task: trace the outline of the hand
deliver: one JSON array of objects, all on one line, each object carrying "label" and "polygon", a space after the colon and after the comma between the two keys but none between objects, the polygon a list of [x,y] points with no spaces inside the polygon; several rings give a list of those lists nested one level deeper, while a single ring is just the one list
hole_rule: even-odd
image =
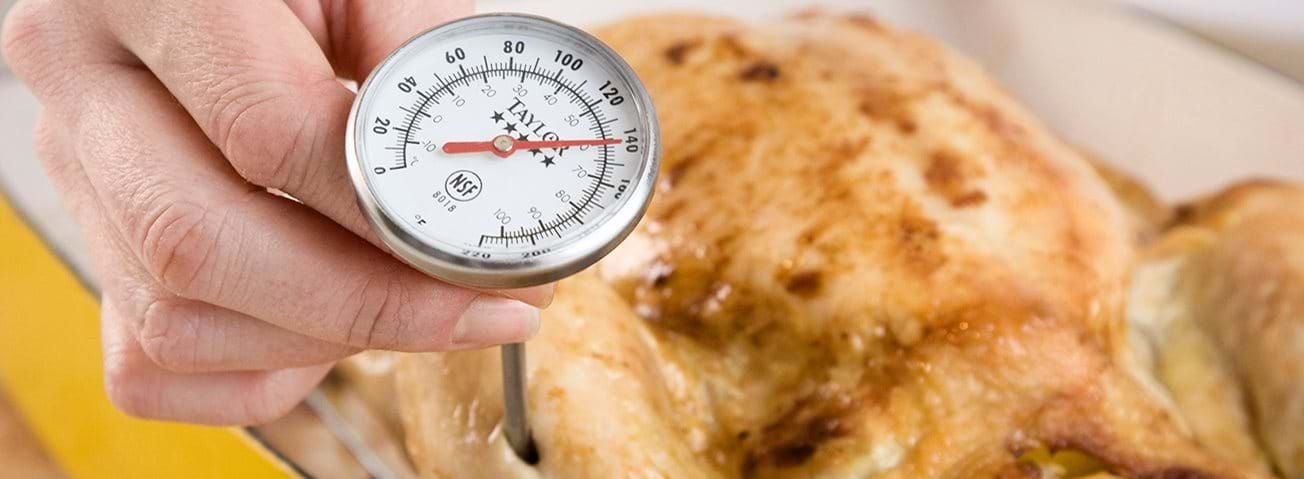
[{"label": "hand", "polygon": [[[278,2],[177,0],[27,1],[15,6],[4,27],[3,50],[15,72],[29,84],[45,108],[37,130],[38,151],[90,244],[101,282],[105,378],[109,396],[120,409],[136,416],[214,424],[252,424],[275,419],[298,403],[338,359],[369,347],[413,352],[473,348],[524,340],[538,329],[538,309],[550,302],[552,287],[490,292],[467,290],[431,279],[384,253],[357,206],[344,164],[344,128],[353,95],[336,76],[360,81],[391,50],[415,33],[472,11],[470,1],[298,1]],[[282,191],[298,201],[268,191]]]}]

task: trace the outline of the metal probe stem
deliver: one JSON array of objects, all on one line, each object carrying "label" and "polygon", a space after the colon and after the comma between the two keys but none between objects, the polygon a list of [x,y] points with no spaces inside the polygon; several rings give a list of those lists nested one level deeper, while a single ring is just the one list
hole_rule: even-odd
[{"label": "metal probe stem", "polygon": [[503,430],[509,444],[518,457],[531,465],[538,459],[528,422],[525,398],[526,385],[525,362],[525,343],[514,343],[501,346],[501,357],[503,378],[504,412]]}]

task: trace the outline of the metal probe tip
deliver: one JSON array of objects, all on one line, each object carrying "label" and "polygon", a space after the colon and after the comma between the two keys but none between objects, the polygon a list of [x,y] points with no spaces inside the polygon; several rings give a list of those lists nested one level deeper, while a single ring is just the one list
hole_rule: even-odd
[{"label": "metal probe tip", "polygon": [[501,348],[501,355],[503,378],[504,408],[504,433],[509,444],[518,457],[528,464],[535,464],[538,460],[538,453],[533,440],[528,421],[525,397],[526,385],[524,343],[504,344]]}]

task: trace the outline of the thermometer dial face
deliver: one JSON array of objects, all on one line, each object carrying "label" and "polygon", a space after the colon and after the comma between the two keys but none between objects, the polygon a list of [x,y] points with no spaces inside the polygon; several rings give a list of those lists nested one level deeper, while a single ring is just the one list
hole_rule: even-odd
[{"label": "thermometer dial face", "polygon": [[588,33],[546,19],[524,15],[490,14],[449,23],[415,37],[383,62],[361,88],[348,124],[349,164],[360,203],[381,238],[403,259],[430,274],[461,285],[501,288],[530,286],[556,280],[588,266],[615,247],[641,218],[651,194],[659,159],[657,122],[652,104],[640,80],[620,57]]}]

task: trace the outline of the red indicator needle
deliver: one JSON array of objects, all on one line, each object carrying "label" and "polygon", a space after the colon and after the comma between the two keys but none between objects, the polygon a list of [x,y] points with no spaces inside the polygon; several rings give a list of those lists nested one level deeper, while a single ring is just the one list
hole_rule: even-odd
[{"label": "red indicator needle", "polygon": [[443,145],[442,150],[446,153],[453,154],[491,151],[495,150],[493,142],[448,142]]},{"label": "red indicator needle", "polygon": [[443,153],[454,154],[480,152],[490,152],[502,158],[506,158],[516,151],[526,149],[559,148],[575,146],[593,146],[617,144],[622,143],[620,139],[555,140],[547,141],[536,141],[518,140],[506,135],[501,135],[490,141],[472,142],[447,142],[442,147]]}]

